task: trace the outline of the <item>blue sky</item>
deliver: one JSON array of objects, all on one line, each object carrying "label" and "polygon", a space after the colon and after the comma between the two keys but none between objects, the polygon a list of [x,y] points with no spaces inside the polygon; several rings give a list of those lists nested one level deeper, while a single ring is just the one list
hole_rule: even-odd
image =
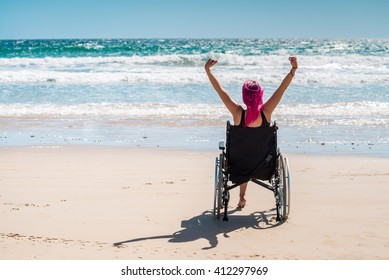
[{"label": "blue sky", "polygon": [[241,38],[389,38],[389,0],[369,0],[365,1],[351,0],[266,0],[143,0],[23,0],[0,0],[0,39],[33,39],[56,38]]}]

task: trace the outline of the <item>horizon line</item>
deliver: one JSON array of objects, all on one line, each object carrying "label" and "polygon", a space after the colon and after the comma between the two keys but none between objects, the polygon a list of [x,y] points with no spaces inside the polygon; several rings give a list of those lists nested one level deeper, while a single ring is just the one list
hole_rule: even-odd
[{"label": "horizon line", "polygon": [[12,40],[264,40],[268,39],[287,40],[389,40],[389,38],[381,37],[62,37],[48,37],[46,38],[0,38],[1,41]]}]

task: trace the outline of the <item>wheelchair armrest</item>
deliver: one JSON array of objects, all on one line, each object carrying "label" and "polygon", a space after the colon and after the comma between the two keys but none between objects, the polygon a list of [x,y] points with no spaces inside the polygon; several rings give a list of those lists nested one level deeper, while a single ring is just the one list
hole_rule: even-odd
[{"label": "wheelchair armrest", "polygon": [[219,150],[223,150],[224,151],[225,150],[225,146],[224,141],[220,141],[219,144]]}]

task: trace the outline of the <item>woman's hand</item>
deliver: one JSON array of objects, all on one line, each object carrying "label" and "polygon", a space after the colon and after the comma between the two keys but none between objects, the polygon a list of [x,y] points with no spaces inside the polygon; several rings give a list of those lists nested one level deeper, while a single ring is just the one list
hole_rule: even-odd
[{"label": "woman's hand", "polygon": [[297,69],[298,67],[297,58],[295,57],[289,57],[289,60],[291,64],[292,68]]},{"label": "woman's hand", "polygon": [[298,67],[297,58],[295,57],[289,57],[289,60],[291,64],[292,68],[290,71],[290,74],[293,78],[295,75],[295,73]]},{"label": "woman's hand", "polygon": [[219,61],[215,60],[214,60],[210,58],[206,63],[204,67],[206,72],[209,72],[211,67],[212,67]]}]

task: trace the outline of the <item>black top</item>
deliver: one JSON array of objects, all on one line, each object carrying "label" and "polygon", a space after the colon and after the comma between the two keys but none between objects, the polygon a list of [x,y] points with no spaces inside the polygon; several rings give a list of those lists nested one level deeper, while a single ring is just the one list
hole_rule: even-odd
[{"label": "black top", "polygon": [[[261,126],[258,127],[269,127],[270,125],[270,124],[267,120],[262,110],[261,112],[262,122]],[[247,110],[242,110],[242,113],[241,120],[238,126],[241,127],[246,127],[245,120],[245,111]]]}]

